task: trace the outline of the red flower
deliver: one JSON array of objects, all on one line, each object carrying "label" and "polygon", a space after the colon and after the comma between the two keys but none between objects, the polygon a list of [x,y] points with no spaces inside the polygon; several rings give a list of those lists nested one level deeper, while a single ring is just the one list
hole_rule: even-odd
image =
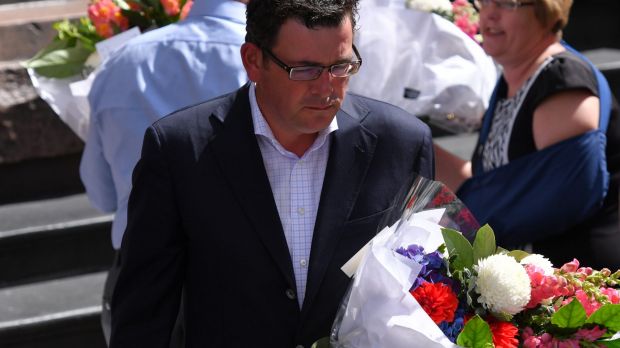
[{"label": "red flower", "polygon": [[490,327],[492,333],[494,346],[497,348],[518,348],[518,339],[517,341],[518,330],[516,326],[509,322],[498,321],[494,320],[490,320],[488,323]]},{"label": "red flower", "polygon": [[411,293],[417,301],[436,324],[443,322],[441,321],[452,322],[454,319],[454,315],[458,305],[458,299],[449,286],[443,283],[436,283],[424,282],[417,288],[411,292]]},{"label": "red flower", "polygon": [[[518,333],[518,328],[513,324],[509,322],[500,321],[493,318],[494,317],[490,317],[485,320],[489,326],[492,334],[493,343],[495,348],[518,348],[518,341],[517,337]],[[467,313],[464,318],[464,322],[465,324],[471,319],[472,315]],[[531,327],[529,330],[531,331]]]},{"label": "red flower", "polygon": [[440,190],[433,199],[429,205],[429,208],[432,208],[445,205],[453,202],[456,198],[456,197],[447,187],[442,185]]}]

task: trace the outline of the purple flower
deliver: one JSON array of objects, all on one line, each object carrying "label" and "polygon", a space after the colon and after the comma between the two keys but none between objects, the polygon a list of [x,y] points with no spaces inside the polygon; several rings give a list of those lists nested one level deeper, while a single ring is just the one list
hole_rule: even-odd
[{"label": "purple flower", "polygon": [[413,244],[408,246],[407,248],[400,248],[396,250],[396,252],[418,263],[422,266],[419,275],[414,282],[410,290],[413,291],[424,282],[436,283],[441,282],[449,286],[457,293],[460,289],[458,283],[446,276],[447,271],[442,254],[436,251],[426,254],[423,247],[418,245]]},{"label": "purple flower", "polygon": [[396,250],[396,252],[408,258],[420,263],[424,257],[425,253],[424,252],[424,248],[421,246],[415,244],[411,244],[413,245],[410,245],[406,248],[402,248],[402,247]]}]

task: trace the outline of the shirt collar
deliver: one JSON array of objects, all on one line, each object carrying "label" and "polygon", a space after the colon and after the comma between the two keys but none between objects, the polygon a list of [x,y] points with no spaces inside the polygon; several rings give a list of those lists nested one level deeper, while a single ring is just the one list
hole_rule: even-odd
[{"label": "shirt collar", "polygon": [[194,0],[194,2],[187,17],[198,17],[207,16],[225,18],[241,23],[245,23],[246,19],[246,5],[238,1],[230,0]]},{"label": "shirt collar", "polygon": [[[256,98],[255,87],[255,83],[251,82],[249,90],[249,97],[251,109],[251,113],[253,122],[255,135],[265,136],[280,152],[285,151],[290,154],[290,151],[284,149],[282,145],[278,141],[273,134],[259,107]],[[337,117],[334,117],[328,127],[320,131],[312,146],[307,150],[305,155],[321,147],[326,142],[327,136],[338,129]]]}]

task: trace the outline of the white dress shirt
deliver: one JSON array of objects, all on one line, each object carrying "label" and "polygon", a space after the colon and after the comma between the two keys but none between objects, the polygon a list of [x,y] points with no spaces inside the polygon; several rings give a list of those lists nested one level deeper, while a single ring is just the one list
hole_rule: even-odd
[{"label": "white dress shirt", "polygon": [[328,127],[320,132],[311,147],[300,157],[284,148],[276,139],[263,116],[257,103],[254,84],[250,85],[249,95],[254,129],[260,149],[288,246],[293,266],[297,290],[297,298],[301,308],[304,300],[312,239],[326,167],[329,155],[330,141],[329,134],[338,129],[337,122],[335,117]]}]

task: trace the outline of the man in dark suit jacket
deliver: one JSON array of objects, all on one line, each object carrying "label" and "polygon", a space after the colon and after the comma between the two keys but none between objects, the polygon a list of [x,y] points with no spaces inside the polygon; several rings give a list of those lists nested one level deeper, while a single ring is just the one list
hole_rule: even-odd
[{"label": "man in dark suit jacket", "polygon": [[328,334],[349,280],[339,268],[376,234],[395,207],[395,196],[419,174],[432,179],[434,163],[429,129],[413,116],[389,104],[346,93],[347,79],[361,67],[361,59],[352,44],[357,0],[254,0],[248,5],[246,42],[240,52],[251,83],[231,94],[179,111],[158,121],[146,131],[141,158],[136,167],[129,206],[128,225],[121,248],[121,270],[112,303],[112,347],[166,347],[183,294],[187,347],[305,347]]}]

